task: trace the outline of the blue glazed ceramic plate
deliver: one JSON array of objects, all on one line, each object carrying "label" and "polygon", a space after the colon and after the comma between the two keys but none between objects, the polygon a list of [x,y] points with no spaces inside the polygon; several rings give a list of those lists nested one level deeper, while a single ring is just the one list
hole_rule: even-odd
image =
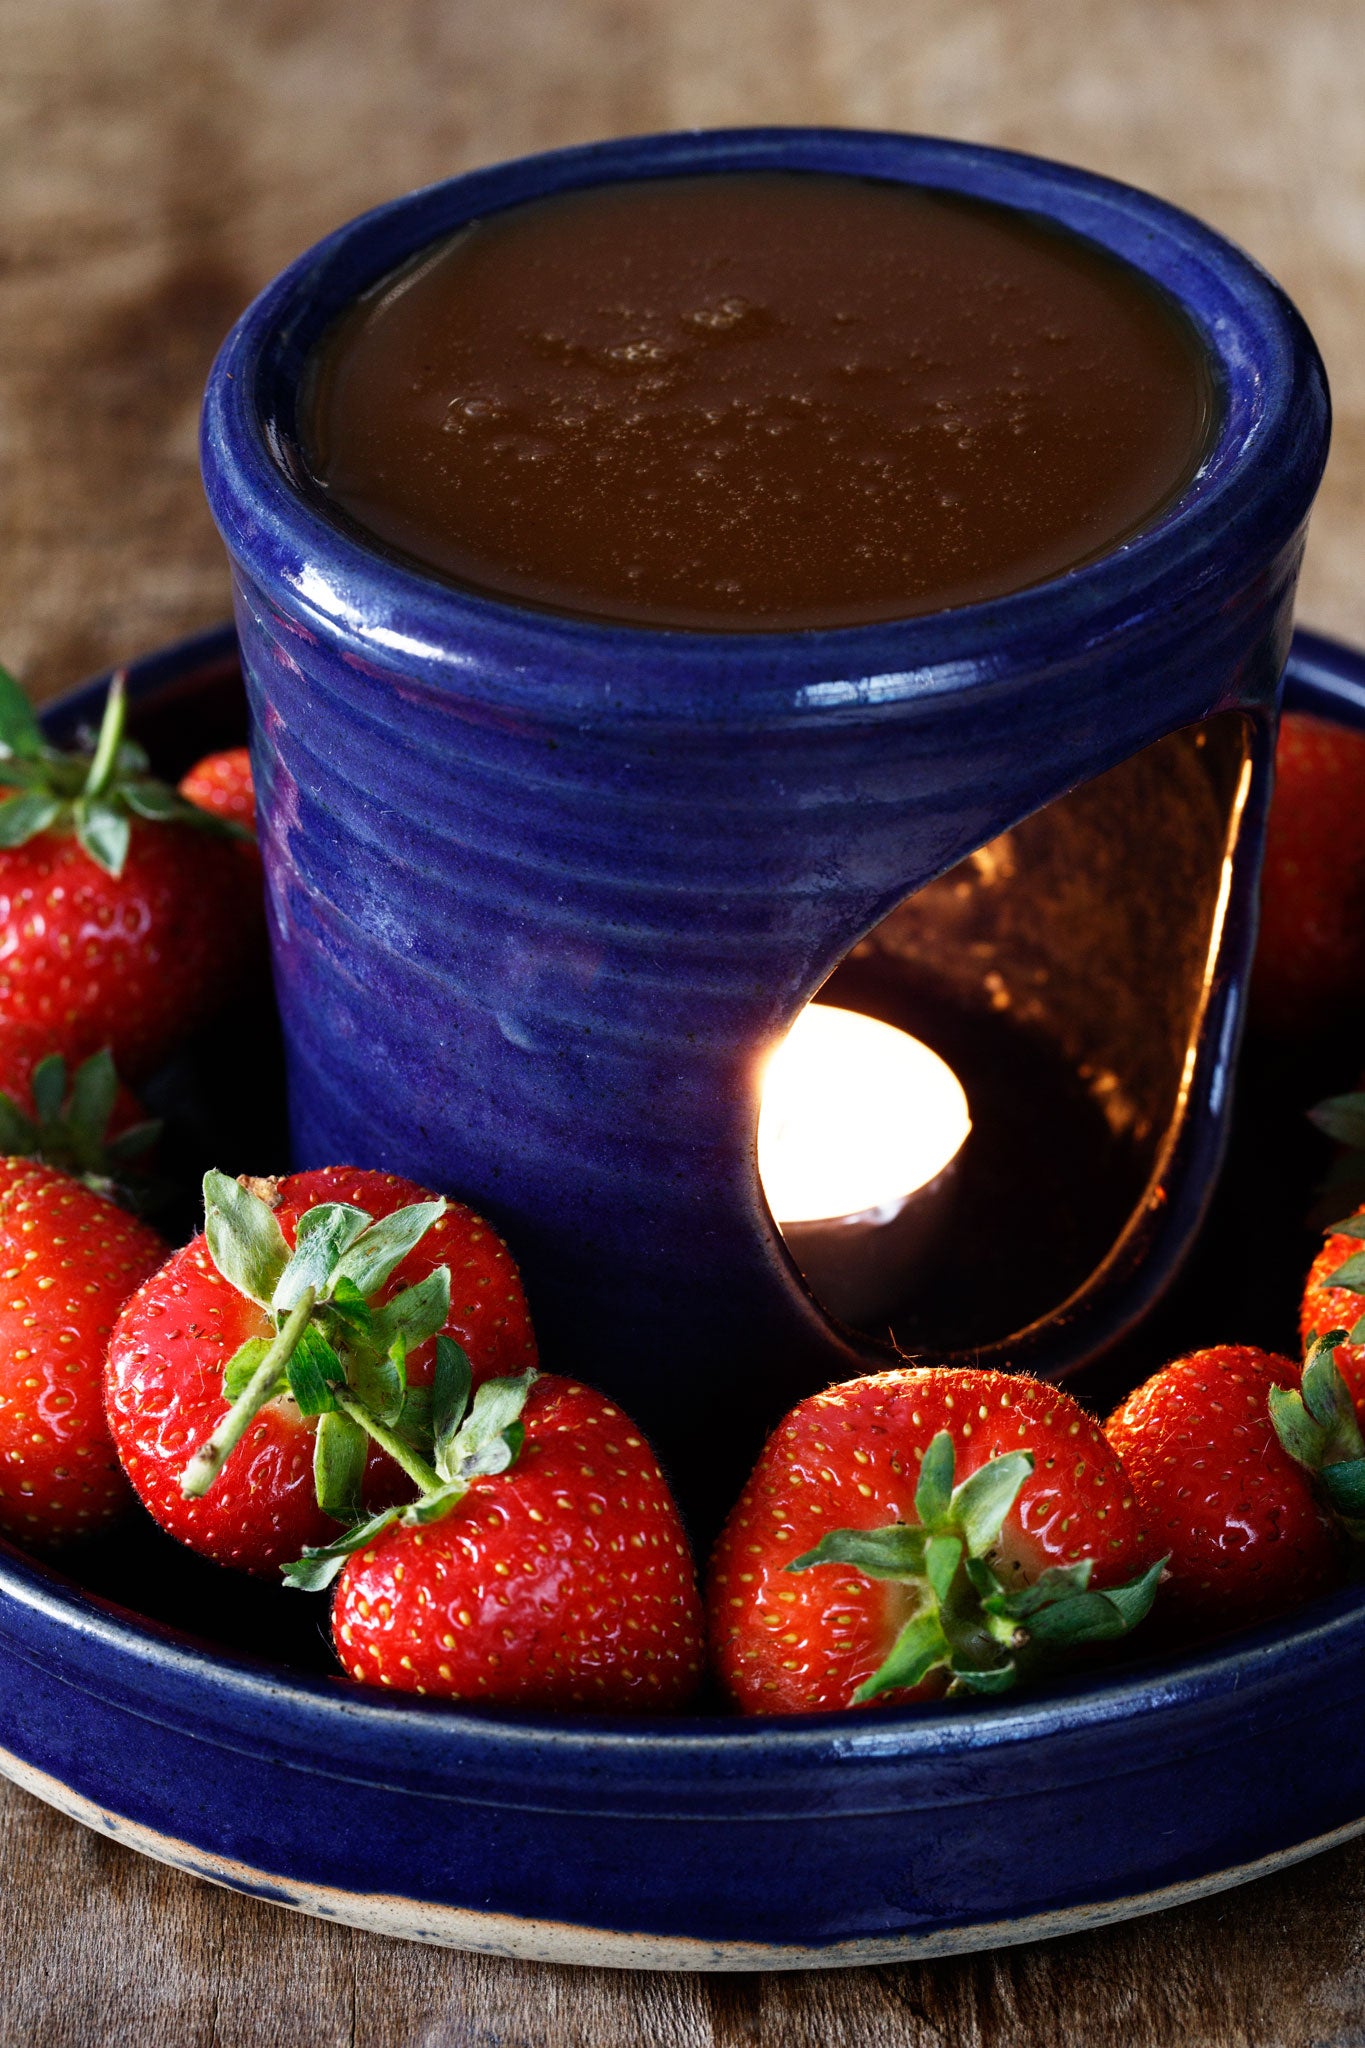
[{"label": "blue glazed ceramic plate", "polygon": [[[1365,1830],[1365,1754],[1358,1739],[1365,1680],[1365,1597],[1353,1589],[1194,1658],[1118,1665],[1075,1685],[970,1710],[874,1711],[800,1720],[575,1721],[467,1711],[371,1693],[329,1674],[318,1603],[236,1582],[140,1527],[78,1568],[83,1584],[6,1548],[0,1556],[0,1771],[62,1810],[145,1853],[279,1903],[395,1935],[557,1961],[678,1969],[802,1968],[969,1951],[1102,1924],[1241,1882]],[[238,705],[232,636],[226,631],[153,658],[132,673],[142,730],[169,769],[231,736]],[[1365,659],[1304,634],[1290,663],[1289,702],[1348,724],[1365,727]],[[92,708],[88,691],[53,708],[48,729],[66,736]],[[1164,1311],[1196,1329],[1196,1295]],[[1210,1228],[1236,1238],[1237,1210]],[[1148,1362],[1167,1333],[1148,1328]]]}]

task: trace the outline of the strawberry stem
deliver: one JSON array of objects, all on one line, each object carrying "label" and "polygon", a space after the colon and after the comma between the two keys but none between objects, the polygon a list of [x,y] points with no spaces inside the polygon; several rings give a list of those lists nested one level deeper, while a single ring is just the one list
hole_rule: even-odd
[{"label": "strawberry stem", "polygon": [[260,1409],[274,1396],[279,1381],[307,1325],[316,1302],[316,1291],[311,1287],[304,1290],[243,1391],[181,1473],[181,1493],[192,1499],[202,1497],[216,1480],[226,1460]]},{"label": "strawberry stem", "polygon": [[435,1470],[396,1433],[377,1419],[365,1406],[337,1390],[336,1397],[337,1407],[379,1444],[413,1481],[424,1495],[442,1491],[445,1485]]},{"label": "strawberry stem", "polygon": [[87,799],[103,797],[113,778],[124,736],[126,716],[125,671],[119,670],[110,683],[95,752],[91,762],[82,793]]},{"label": "strawberry stem", "polygon": [[1355,1543],[1365,1543],[1365,1446],[1352,1395],[1335,1362],[1335,1351],[1347,1338],[1346,1330],[1336,1329],[1314,1336],[1302,1373],[1301,1393],[1273,1385],[1268,1394],[1271,1421],[1282,1448],[1312,1475],[1318,1492],[1340,1528]]}]

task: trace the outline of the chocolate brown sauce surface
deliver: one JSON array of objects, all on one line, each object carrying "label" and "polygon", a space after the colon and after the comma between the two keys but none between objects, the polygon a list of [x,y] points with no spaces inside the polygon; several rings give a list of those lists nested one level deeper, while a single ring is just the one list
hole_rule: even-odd
[{"label": "chocolate brown sauce surface", "polygon": [[1013,592],[1093,559],[1150,522],[1190,479],[1209,442],[1215,406],[1208,360],[1187,318],[1139,273],[1087,242],[1019,212],[899,184],[807,173],[734,173],[598,186],[491,214],[438,245],[355,304],[322,340],[305,405],[305,455],[332,505],[385,546],[445,578],[516,603],[639,625],[746,632],[842,626],[925,613]]}]

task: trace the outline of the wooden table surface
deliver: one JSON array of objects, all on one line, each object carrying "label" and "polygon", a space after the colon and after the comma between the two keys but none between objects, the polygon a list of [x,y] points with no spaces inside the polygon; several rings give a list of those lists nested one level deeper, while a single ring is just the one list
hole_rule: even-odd
[{"label": "wooden table surface", "polygon": [[[1300,615],[1326,629],[1365,640],[1365,16],[1351,0],[883,0],[0,0],[0,656],[41,698],[90,671],[220,619],[228,609],[225,563],[200,495],[195,450],[198,399],[212,352],[235,313],[280,265],[335,223],[400,190],[490,159],[608,134],[689,125],[796,121],[923,129],[1035,150],[1130,179],[1193,209],[1246,246],[1287,285],[1319,337],[1335,389],[1337,437],[1310,544]],[[650,2039],[665,2048],[1025,2048],[1117,2043],[1126,2048],[1342,2048],[1365,2043],[1365,1846],[1130,1927],[968,1960],[801,1977],[656,1978],[532,1966],[394,1944],[219,1892],[130,1855],[6,1787],[0,1794],[0,2044],[362,2044],[362,2048],[614,2048]]]}]

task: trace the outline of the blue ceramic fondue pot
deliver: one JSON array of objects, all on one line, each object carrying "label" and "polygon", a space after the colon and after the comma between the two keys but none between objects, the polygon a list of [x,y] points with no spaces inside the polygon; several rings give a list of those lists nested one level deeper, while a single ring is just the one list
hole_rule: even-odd
[{"label": "blue ceramic fondue pot", "polygon": [[[298,1166],[357,1160],[460,1195],[498,1222],[523,1267],[546,1358],[610,1389],[654,1434],[682,1477],[698,1468],[722,1398],[739,1442],[813,1385],[888,1361],[892,1346],[837,1323],[806,1289],[763,1200],[754,1157],[761,1061],[796,1013],[850,957],[943,972],[964,1005],[1000,1009],[1000,1028],[1047,1034],[1126,1162],[1061,1187],[1079,1249],[1048,1299],[1003,1300],[993,1326],[966,1330],[973,1357],[1058,1373],[1090,1355],[1148,1303],[1194,1230],[1220,1154],[1250,946],[1273,717],[1306,518],[1326,452],[1328,404],[1320,361],[1296,311],[1254,263],[1201,225],[1147,195],[1049,162],[934,139],[848,131],[761,130],[630,139],[499,165],[400,199],[342,228],[291,266],[241,318],[214,366],[203,421],[209,500],[233,560]],[[844,630],[734,635],[615,626],[511,606],[427,576],[346,528],[311,486],[299,453],[301,383],[311,349],[341,309],[424,246],[488,211],[589,183],[742,169],[838,172],[946,189],[1027,210],[1094,240],[1154,279],[1186,309],[1210,355],[1220,416],[1206,460],[1177,504],[1108,556],[1019,594],[938,614]],[[969,938],[932,888],[949,873],[976,890]],[[941,925],[905,938],[904,899],[926,888]],[[1019,1141],[1018,1207],[1035,1199],[1027,1149],[1048,1154],[1047,1129]],[[948,1327],[913,1329],[917,1356],[947,1356],[963,1345]],[[1108,1241],[1086,1251],[1083,1224],[1118,1190]],[[1017,861],[969,864],[1007,834]]]},{"label": "blue ceramic fondue pot", "polygon": [[[587,1717],[498,1712],[355,1685],[328,1670],[318,1607],[202,1561],[138,1523],[52,1565],[0,1544],[0,1772],[115,1840],[261,1898],[388,1934],[576,1964],[709,1970],[817,1967],[949,1954],[1090,1928],[1227,1887],[1356,1835],[1365,1824],[1365,1752],[1359,1740],[1365,1673],[1365,1599],[1353,1585],[1271,1624],[1174,1656],[1135,1647],[1138,1659],[1005,1699],[794,1717]],[[135,731],[168,773],[241,734],[234,638],[228,630],[136,663],[127,677]],[[1365,656],[1301,634],[1289,663],[1288,700],[1299,711],[1365,731]],[[1278,1263],[1290,1302],[1297,1296],[1296,1251],[1274,1217],[1199,1274],[1201,1291],[1226,1302],[1228,1273]],[[47,735],[65,745],[100,712],[107,678],[45,713]]]}]

